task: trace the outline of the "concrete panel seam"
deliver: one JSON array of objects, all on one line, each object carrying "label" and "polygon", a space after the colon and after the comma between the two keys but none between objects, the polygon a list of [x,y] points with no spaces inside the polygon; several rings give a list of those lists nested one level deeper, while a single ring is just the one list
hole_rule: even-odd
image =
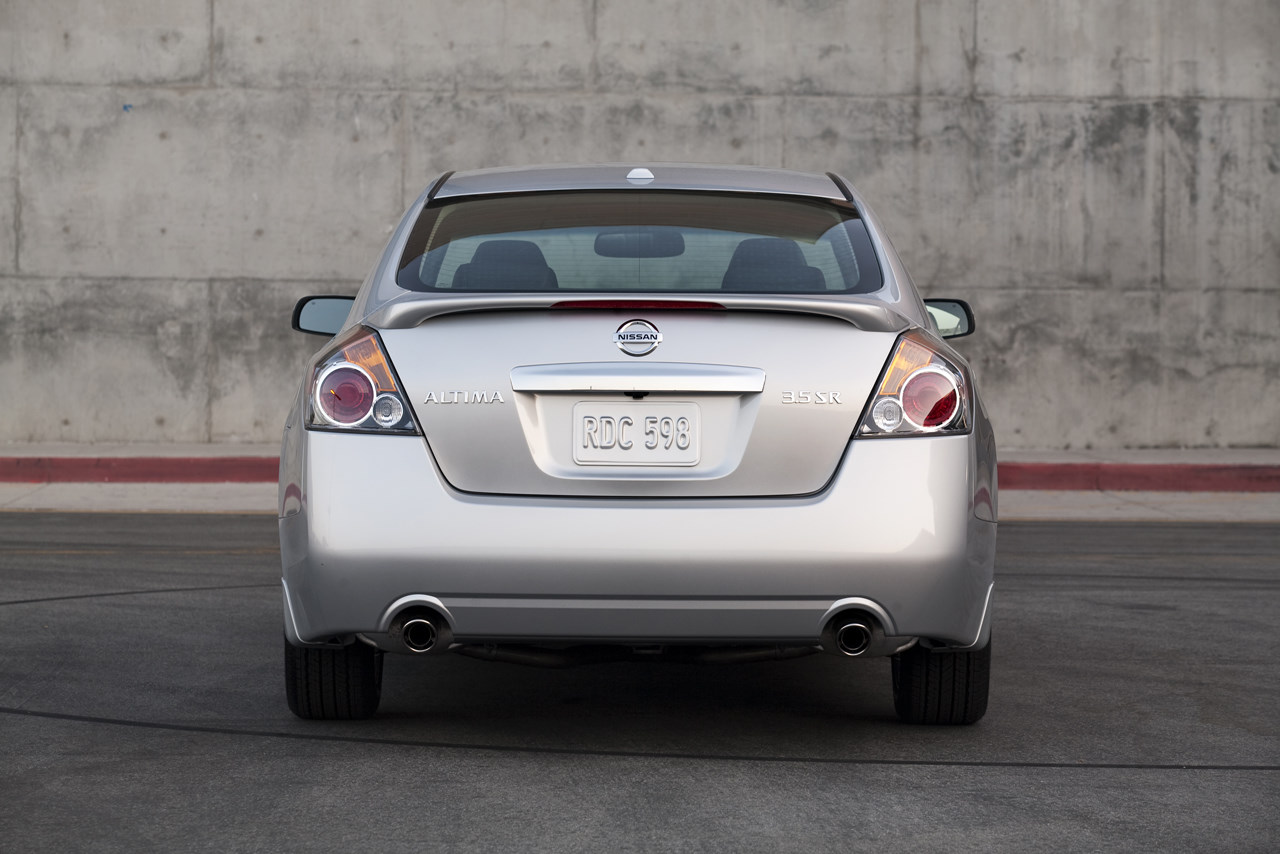
[{"label": "concrete panel seam", "polygon": [[969,51],[965,51],[965,60],[969,75],[969,98],[978,99],[977,65],[980,57],[979,48],[979,0],[972,0],[971,42]]},{"label": "concrete panel seam", "polygon": [[406,95],[402,92],[397,94],[395,104],[397,126],[396,133],[399,152],[400,185],[399,206],[401,210],[407,209],[409,203],[408,173],[409,167],[408,161],[410,156],[409,123],[407,113]]},{"label": "concrete panel seam", "polygon": [[22,135],[21,106],[23,94],[20,89],[14,99],[14,137],[13,170],[14,197],[13,202],[13,227],[14,231],[13,268],[16,274],[21,273],[22,213],[21,168],[21,151]]},{"label": "concrete panel seam", "polygon": [[197,83],[178,81],[152,82],[123,81],[101,84],[61,83],[32,83],[23,85],[24,89],[83,92],[122,90],[172,91],[180,93],[211,91],[276,94],[304,92],[319,95],[400,96],[444,95],[466,98],[497,96],[504,97],[546,96],[566,98],[604,96],[627,97],[648,101],[697,100],[720,97],[748,101],[781,98],[867,103],[889,100],[934,103],[1049,104],[1099,105],[1176,103],[1280,105],[1280,97],[1231,96],[1192,94],[1127,95],[1109,94],[1087,96],[1040,94],[1015,95],[981,92],[966,95],[924,92],[867,92],[851,93],[835,91],[759,90],[748,92],[727,88],[671,89],[652,88],[634,92],[623,92],[605,88],[513,87],[473,88],[459,86],[412,88],[400,86],[389,87],[312,85],[308,87],[248,85],[225,86],[212,81]]},{"label": "concrete panel seam", "polygon": [[216,49],[215,34],[215,0],[207,0],[208,8],[208,37],[206,66],[206,83],[211,87],[216,86],[215,75]]}]

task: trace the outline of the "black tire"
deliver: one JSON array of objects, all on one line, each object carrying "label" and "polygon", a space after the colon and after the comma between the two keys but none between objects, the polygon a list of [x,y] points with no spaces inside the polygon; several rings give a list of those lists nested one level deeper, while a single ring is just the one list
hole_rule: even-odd
[{"label": "black tire", "polygon": [[320,720],[347,720],[368,718],[376,712],[380,699],[384,653],[358,640],[344,647],[295,647],[285,639],[285,676],[287,700],[290,710],[300,718]]},{"label": "black tire", "polygon": [[904,652],[894,655],[892,661],[893,692],[896,712],[903,722],[916,724],[965,725],[974,723],[982,718],[987,710],[991,652],[991,645],[989,641],[982,649],[963,652],[929,649],[917,644]]}]

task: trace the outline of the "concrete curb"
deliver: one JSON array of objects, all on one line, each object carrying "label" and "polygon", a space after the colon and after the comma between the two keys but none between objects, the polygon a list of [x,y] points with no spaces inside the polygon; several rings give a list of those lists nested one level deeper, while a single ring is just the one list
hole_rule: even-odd
[{"label": "concrete curb", "polygon": [[[1257,464],[1073,462],[1006,462],[999,465],[1000,487],[1011,490],[1193,492],[1280,492],[1280,465]],[[261,483],[277,481],[278,457],[271,456],[0,456],[0,483]]]},{"label": "concrete curb", "polygon": [[1280,466],[1271,465],[1175,463],[1155,464],[1132,463],[1077,462],[1043,463],[1031,462],[999,463],[999,484],[1002,489],[1019,490],[1203,492],[1280,492]]}]

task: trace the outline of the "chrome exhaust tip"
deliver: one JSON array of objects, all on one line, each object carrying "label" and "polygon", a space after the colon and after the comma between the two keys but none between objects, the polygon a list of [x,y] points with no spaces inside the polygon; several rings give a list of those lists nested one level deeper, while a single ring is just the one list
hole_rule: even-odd
[{"label": "chrome exhaust tip", "polygon": [[439,634],[435,625],[430,620],[422,618],[413,618],[405,621],[401,627],[401,638],[406,648],[412,652],[419,653],[425,653],[430,651],[436,646]]},{"label": "chrome exhaust tip", "polygon": [[400,614],[391,622],[385,637],[374,641],[376,645],[388,652],[419,654],[443,654],[449,652],[454,642],[451,627],[443,616],[423,608],[417,608]]},{"label": "chrome exhaust tip", "polygon": [[851,622],[838,627],[835,632],[836,645],[840,653],[847,656],[856,657],[865,653],[870,647],[873,635],[871,628],[863,622]]}]

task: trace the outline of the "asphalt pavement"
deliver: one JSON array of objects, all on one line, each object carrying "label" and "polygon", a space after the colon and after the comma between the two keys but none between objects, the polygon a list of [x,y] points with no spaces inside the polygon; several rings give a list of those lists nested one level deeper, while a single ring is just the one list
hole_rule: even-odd
[{"label": "asphalt pavement", "polygon": [[1273,851],[1280,831],[1280,702],[1275,615],[1280,609],[1280,526],[1273,524],[1010,522],[1000,528],[991,711],[973,728],[920,728],[895,722],[887,661],[820,656],[784,662],[713,666],[658,662],[596,665],[554,672],[454,657],[388,657],[382,708],[372,721],[309,723],[291,717],[283,698],[278,555],[271,515],[7,512],[0,516],[0,848],[6,851],[379,851],[384,850],[681,851]]}]

